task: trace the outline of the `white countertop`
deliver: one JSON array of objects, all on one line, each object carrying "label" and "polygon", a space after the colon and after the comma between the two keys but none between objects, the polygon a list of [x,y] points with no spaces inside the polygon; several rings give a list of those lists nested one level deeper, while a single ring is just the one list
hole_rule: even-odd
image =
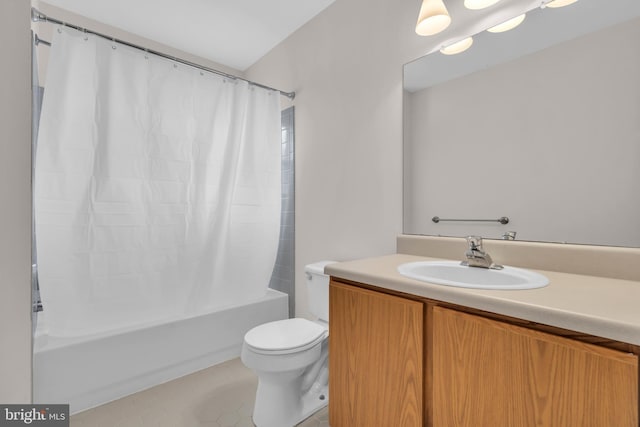
[{"label": "white countertop", "polygon": [[367,284],[387,289],[513,317],[633,344],[640,345],[640,282],[540,270],[532,270],[547,276],[550,282],[546,287],[527,290],[484,290],[461,288],[428,283],[407,278],[398,273],[397,268],[400,264],[417,261],[439,259],[403,254],[384,256],[331,264],[325,267],[325,273],[335,277]]}]

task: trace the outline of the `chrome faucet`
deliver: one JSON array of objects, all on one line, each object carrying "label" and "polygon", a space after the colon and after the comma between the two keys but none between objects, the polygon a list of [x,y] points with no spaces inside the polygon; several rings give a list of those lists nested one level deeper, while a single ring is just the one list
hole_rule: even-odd
[{"label": "chrome faucet", "polygon": [[465,254],[467,260],[461,263],[470,267],[476,267],[501,270],[503,266],[494,263],[490,255],[483,250],[482,243],[482,238],[479,236],[467,236],[466,238],[469,246]]}]

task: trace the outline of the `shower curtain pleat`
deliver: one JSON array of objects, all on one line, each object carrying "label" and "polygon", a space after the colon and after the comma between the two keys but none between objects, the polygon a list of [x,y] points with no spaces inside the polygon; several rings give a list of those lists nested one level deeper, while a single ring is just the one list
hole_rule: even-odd
[{"label": "shower curtain pleat", "polygon": [[67,28],[59,28],[52,41],[38,141],[35,186],[36,229],[40,287],[49,335],[66,336],[94,333],[180,316],[188,316],[220,306],[239,303],[264,296],[275,261],[280,223],[280,109],[278,93],[207,73]]}]

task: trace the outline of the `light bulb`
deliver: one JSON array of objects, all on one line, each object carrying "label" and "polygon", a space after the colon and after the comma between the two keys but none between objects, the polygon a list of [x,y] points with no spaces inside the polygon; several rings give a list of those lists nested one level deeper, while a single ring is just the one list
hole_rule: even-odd
[{"label": "light bulb", "polygon": [[522,14],[506,21],[491,28],[487,29],[488,32],[495,33],[499,33],[511,30],[519,25],[525,20],[526,14]]},{"label": "light bulb", "polygon": [[457,54],[463,52],[469,48],[473,43],[473,37],[469,37],[464,39],[445,47],[441,48],[440,52],[446,55],[452,55]]},{"label": "light bulb", "polygon": [[423,0],[415,30],[417,34],[424,36],[437,34],[447,28],[451,22],[450,16],[442,0]]},{"label": "light bulb", "polygon": [[564,7],[576,2],[578,0],[553,0],[545,4],[545,7],[556,8]]},{"label": "light bulb", "polygon": [[466,0],[464,1],[464,5],[467,9],[476,10],[483,9],[493,5],[499,1],[501,0]]}]

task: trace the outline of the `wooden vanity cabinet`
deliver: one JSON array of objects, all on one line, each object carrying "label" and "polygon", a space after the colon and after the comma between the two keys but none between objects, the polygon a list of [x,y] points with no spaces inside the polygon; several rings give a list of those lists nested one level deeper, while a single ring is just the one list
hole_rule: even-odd
[{"label": "wooden vanity cabinet", "polygon": [[433,364],[432,425],[452,427],[504,426],[595,427],[638,427],[638,355],[631,354],[446,308],[435,306],[432,315],[432,357]]},{"label": "wooden vanity cabinet", "polygon": [[344,284],[332,280],[330,284],[330,297],[329,346],[330,350],[329,411],[329,424],[333,427],[419,427],[423,425],[423,383],[424,303]]},{"label": "wooden vanity cabinet", "polygon": [[332,427],[420,426],[441,427],[639,427],[639,383],[637,346],[592,337],[567,331],[439,302],[406,295],[332,278],[330,286],[330,345],[329,420]]}]

